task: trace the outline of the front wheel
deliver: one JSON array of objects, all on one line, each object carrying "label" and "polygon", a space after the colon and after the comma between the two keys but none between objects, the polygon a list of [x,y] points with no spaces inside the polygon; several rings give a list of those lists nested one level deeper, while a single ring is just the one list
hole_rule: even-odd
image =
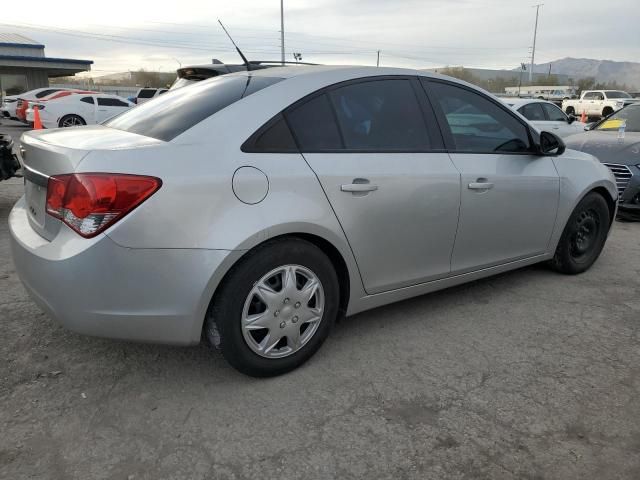
[{"label": "front wheel", "polygon": [[610,226],[610,212],[606,201],[599,193],[591,192],[579,202],[566,225],[557,247],[554,257],[550,262],[551,267],[558,272],[568,274],[577,274],[588,270],[598,258],[604,246]]},{"label": "front wheel", "polygon": [[315,245],[300,239],[286,239],[265,244],[248,253],[231,271],[214,297],[205,328],[209,339],[218,344],[224,356],[230,364],[240,371],[251,376],[264,377],[282,374],[300,366],[316,352],[328,335],[338,313],[339,297],[338,277],[329,258]]},{"label": "front wheel", "polygon": [[565,111],[567,115],[574,115],[575,113],[575,108],[573,107],[567,107]]}]

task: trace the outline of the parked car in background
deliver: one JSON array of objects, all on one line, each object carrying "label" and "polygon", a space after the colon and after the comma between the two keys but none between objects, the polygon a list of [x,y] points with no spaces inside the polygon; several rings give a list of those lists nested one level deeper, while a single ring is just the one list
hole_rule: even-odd
[{"label": "parked car in background", "polygon": [[137,93],[135,97],[135,101],[132,103],[140,104],[144,103],[149,100],[168,91],[168,88],[141,88]]},{"label": "parked car in background", "polygon": [[615,90],[589,90],[582,93],[579,99],[571,99],[562,101],[562,110],[569,115],[571,114],[579,116],[585,113],[587,117],[605,117],[629,104],[636,102],[627,92]]},{"label": "parked car in background", "polygon": [[54,93],[71,89],[63,88],[50,88],[47,87],[36,89],[18,95],[18,101],[16,107],[16,118],[21,121],[26,121],[26,113],[30,102],[39,100]]},{"label": "parked car in background", "polygon": [[540,131],[547,130],[563,138],[584,131],[586,124],[576,120],[575,116],[571,115],[567,115],[557,106],[553,103],[548,101],[535,99],[513,99],[503,98],[502,100],[508,105],[528,119],[534,127]]},{"label": "parked car in background", "polygon": [[0,106],[0,115],[5,118],[17,119],[16,112],[18,97],[16,94],[11,96],[5,96],[1,105]]},{"label": "parked car in background", "polygon": [[640,104],[632,104],[627,106],[610,116],[593,125],[590,130],[571,137],[566,140],[567,147],[594,155],[610,169],[615,176],[620,199],[618,213],[621,218],[640,220]]},{"label": "parked car in background", "polygon": [[464,82],[434,74],[395,68],[320,66],[243,72],[212,78],[131,109],[101,125],[62,131],[31,131],[22,135],[25,169],[25,193],[8,216],[14,265],[28,292],[55,320],[83,334],[187,345],[208,338],[236,368],[252,376],[270,376],[294,369],[312,356],[327,337],[336,318],[545,260],[557,271],[572,275],[589,269],[602,251],[616,209],[617,189],[610,171],[591,155],[566,149],[553,133],[536,131],[519,115],[492,96]]},{"label": "parked car in background", "polygon": [[33,106],[38,106],[40,118],[44,128],[68,127],[100,123],[130,108],[135,105],[125,99],[115,95],[93,93],[92,95],[75,94],[52,100],[33,104],[27,111],[27,122],[34,122]]}]

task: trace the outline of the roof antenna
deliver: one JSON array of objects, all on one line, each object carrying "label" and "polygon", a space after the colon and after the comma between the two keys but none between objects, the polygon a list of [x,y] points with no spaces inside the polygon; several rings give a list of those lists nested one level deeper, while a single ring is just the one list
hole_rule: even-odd
[{"label": "roof antenna", "polygon": [[250,63],[236,44],[231,36],[228,32],[227,30],[220,20],[219,18],[218,21],[225,33],[228,37],[242,59],[247,69],[247,71],[251,71],[251,67]]}]

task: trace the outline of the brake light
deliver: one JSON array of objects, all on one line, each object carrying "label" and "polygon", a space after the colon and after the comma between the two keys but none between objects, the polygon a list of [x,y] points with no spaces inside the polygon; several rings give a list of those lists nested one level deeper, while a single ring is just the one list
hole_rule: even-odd
[{"label": "brake light", "polygon": [[49,215],[58,218],[83,237],[90,238],[97,235],[121,219],[148,198],[160,188],[162,181],[155,177],[124,174],[98,173],[79,173],[53,176],[48,179],[46,210]]}]

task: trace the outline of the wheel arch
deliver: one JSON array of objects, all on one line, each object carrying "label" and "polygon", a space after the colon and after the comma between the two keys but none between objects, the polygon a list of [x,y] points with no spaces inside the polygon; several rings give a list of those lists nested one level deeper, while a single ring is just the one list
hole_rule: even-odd
[{"label": "wheel arch", "polygon": [[609,209],[610,219],[610,227],[615,219],[617,208],[617,192],[616,187],[603,180],[599,180],[590,184],[581,191],[580,194],[575,196],[570,204],[565,203],[565,207],[558,212],[557,222],[548,247],[548,253],[551,254],[556,250],[558,243],[570,217],[578,204],[590,193],[595,192],[601,195],[605,200]]},{"label": "wheel arch", "polygon": [[238,250],[234,250],[212,275],[209,284],[203,293],[195,324],[192,333],[192,340],[195,344],[201,339],[204,331],[205,321],[218,292],[233,270],[234,266],[252,252],[266,244],[292,238],[302,239],[314,245],[327,255],[335,269],[338,277],[340,294],[339,305],[339,317],[345,316],[350,301],[353,295],[363,295],[364,291],[357,266],[348,245],[340,245],[340,241],[328,233],[324,235],[317,231],[309,231],[309,229],[296,229],[298,230],[281,231],[276,234],[268,231],[257,234],[248,239],[240,245]]}]

